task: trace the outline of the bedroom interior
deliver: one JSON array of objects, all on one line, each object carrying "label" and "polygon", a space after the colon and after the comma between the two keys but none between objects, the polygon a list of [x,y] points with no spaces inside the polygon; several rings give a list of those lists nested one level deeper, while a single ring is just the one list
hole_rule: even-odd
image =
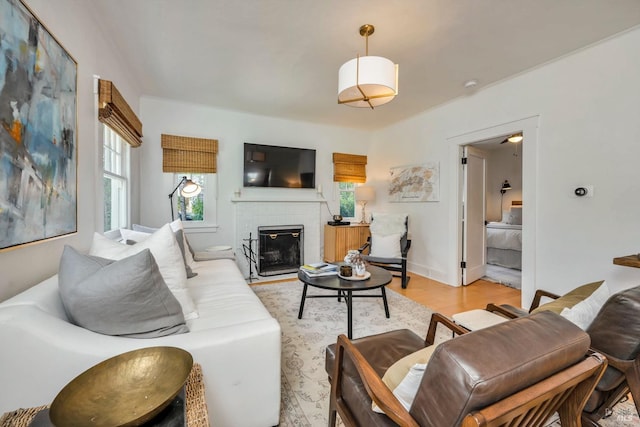
[{"label": "bedroom interior", "polygon": [[[502,176],[505,180],[500,188],[500,201],[499,218],[495,217],[488,221],[486,229],[487,233],[487,272],[485,279],[503,284],[517,289],[521,289],[522,265],[522,165],[523,159],[521,154],[523,141],[522,132],[508,137],[498,144],[497,148],[489,156],[489,181],[493,183]],[[508,182],[508,189],[504,184]]]},{"label": "bedroom interior", "polygon": [[485,215],[486,233],[485,238],[486,272],[482,279],[502,284],[517,289],[521,289],[522,265],[522,167],[523,161],[522,151],[523,138],[521,132],[504,137],[498,137],[472,144],[483,152],[486,159],[486,206]]}]

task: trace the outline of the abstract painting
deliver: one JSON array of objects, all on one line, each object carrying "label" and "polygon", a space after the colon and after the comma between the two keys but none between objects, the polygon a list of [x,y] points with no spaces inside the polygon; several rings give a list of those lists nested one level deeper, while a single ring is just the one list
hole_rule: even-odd
[{"label": "abstract painting", "polygon": [[0,0],[0,251],[77,232],[77,98],[77,64],[25,4],[18,0]]},{"label": "abstract painting", "polygon": [[389,186],[389,202],[420,202],[439,201],[439,162],[428,162],[422,165],[394,167],[390,169],[391,180]]}]

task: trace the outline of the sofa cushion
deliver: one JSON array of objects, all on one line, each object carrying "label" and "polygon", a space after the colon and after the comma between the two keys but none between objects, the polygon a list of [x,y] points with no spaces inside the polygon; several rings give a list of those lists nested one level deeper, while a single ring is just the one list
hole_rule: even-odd
[{"label": "sofa cushion", "polygon": [[73,322],[79,326],[102,334],[124,336],[135,338],[150,338],[188,332],[180,305],[167,286],[149,249],[144,250],[129,257],[116,261],[81,254],[69,246],[65,246],[60,262],[59,273],[59,289],[64,306]]},{"label": "sofa cushion", "polygon": [[589,283],[576,288],[557,299],[542,305],[532,311],[531,314],[546,310],[560,314],[565,307],[570,308],[590,296],[605,281],[601,280],[596,282]]},{"label": "sofa cushion", "polygon": [[174,235],[169,224],[166,224],[144,241],[131,245],[123,245],[113,241],[95,232],[89,254],[95,256],[116,260],[124,258],[149,248],[168,287],[181,304],[185,319],[192,319],[198,317],[198,313],[186,286],[187,279],[184,264],[184,259]]}]

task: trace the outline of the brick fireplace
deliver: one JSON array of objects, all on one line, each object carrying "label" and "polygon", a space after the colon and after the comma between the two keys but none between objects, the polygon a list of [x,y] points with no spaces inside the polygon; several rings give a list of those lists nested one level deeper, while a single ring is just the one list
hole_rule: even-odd
[{"label": "brick fireplace", "polygon": [[[284,200],[259,200],[247,198],[238,198],[233,200],[235,208],[236,227],[235,248],[238,264],[245,277],[249,279],[249,264],[243,253],[243,244],[247,244],[251,234],[252,248],[256,255],[256,263],[259,264],[258,259],[259,227],[268,227],[287,228],[289,224],[303,228],[303,237],[301,244],[300,264],[321,261],[322,256],[321,239],[322,221],[321,216],[324,200],[320,199]],[[254,266],[251,271],[256,274],[257,270]],[[278,272],[273,274],[286,274]]]}]

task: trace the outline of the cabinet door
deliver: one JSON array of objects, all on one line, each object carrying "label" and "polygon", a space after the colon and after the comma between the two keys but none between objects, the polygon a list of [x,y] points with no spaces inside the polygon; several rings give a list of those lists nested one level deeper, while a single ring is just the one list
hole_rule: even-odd
[{"label": "cabinet door", "polygon": [[343,260],[348,250],[360,248],[366,241],[369,235],[369,227],[360,225],[356,226],[333,226],[325,225],[324,257],[324,261],[329,262],[337,262]]}]

